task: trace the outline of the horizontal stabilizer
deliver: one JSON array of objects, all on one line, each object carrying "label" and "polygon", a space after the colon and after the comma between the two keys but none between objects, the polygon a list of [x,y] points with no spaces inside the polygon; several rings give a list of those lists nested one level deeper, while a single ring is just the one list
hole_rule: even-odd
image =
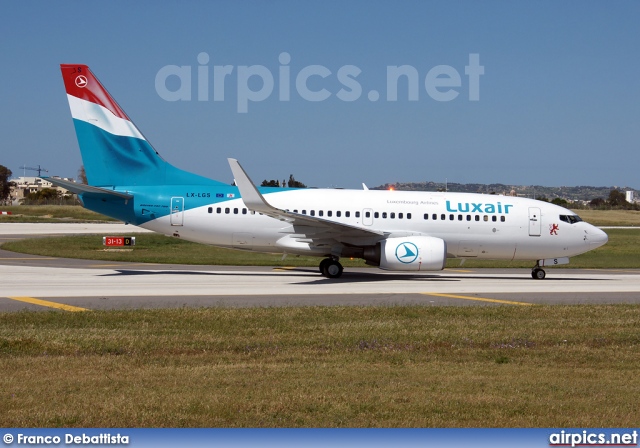
[{"label": "horizontal stabilizer", "polygon": [[55,178],[42,177],[42,179],[52,183],[52,184],[66,189],[76,194],[90,193],[95,194],[100,194],[118,197],[124,199],[129,199],[133,198],[133,195],[103,188],[78,183]]}]

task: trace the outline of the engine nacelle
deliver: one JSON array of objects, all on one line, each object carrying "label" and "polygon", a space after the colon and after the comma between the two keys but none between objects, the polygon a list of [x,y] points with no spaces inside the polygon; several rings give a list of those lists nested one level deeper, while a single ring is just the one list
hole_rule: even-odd
[{"label": "engine nacelle", "polygon": [[403,237],[389,238],[380,242],[380,262],[379,267],[384,270],[405,271],[438,271],[444,269],[447,253],[446,242],[442,239],[434,237],[422,236],[412,236],[410,237]]}]

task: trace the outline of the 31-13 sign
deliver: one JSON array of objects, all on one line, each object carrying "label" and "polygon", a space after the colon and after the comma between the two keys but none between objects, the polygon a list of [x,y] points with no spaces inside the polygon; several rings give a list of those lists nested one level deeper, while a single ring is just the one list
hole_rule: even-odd
[{"label": "31-13 sign", "polygon": [[103,246],[113,247],[134,246],[135,244],[135,237],[113,236],[104,236],[103,239]]}]

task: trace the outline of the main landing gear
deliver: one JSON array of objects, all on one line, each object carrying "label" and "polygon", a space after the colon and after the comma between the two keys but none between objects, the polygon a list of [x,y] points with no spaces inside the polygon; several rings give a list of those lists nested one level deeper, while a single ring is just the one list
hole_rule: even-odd
[{"label": "main landing gear", "polygon": [[330,278],[338,278],[342,275],[343,271],[343,267],[337,259],[327,258],[322,260],[319,266],[320,273],[325,277]]},{"label": "main landing gear", "polygon": [[547,273],[543,270],[545,269],[540,268],[538,264],[536,264],[536,265],[532,270],[531,275],[533,279],[541,280],[545,278]]}]

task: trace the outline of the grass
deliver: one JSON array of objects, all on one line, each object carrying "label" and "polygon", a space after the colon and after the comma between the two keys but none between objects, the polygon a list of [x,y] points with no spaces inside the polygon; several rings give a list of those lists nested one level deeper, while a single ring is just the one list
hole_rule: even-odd
[{"label": "grass", "polygon": [[[318,266],[319,258],[290,256],[283,260],[281,254],[264,254],[224,249],[193,243],[156,234],[147,234],[136,235],[136,245],[133,251],[105,252],[101,236],[76,236],[28,239],[4,243],[2,247],[10,251],[56,257],[119,261],[205,265],[240,265],[287,266]],[[610,238],[608,244],[591,252],[571,258],[571,264],[562,267],[587,268],[640,268],[640,230],[611,229],[607,231]],[[531,268],[533,263],[529,261],[511,262],[507,261],[475,260],[465,260],[464,267],[509,268]],[[362,260],[341,259],[344,267],[362,267],[366,266]],[[456,259],[449,259],[446,267],[459,267],[462,260]]]},{"label": "grass", "polygon": [[473,307],[338,307],[100,311],[83,313],[27,312],[0,314],[0,426],[9,427],[630,427],[636,425],[640,367],[640,307],[632,305],[595,306]]},{"label": "grass", "polygon": [[[101,260],[158,263],[205,265],[268,266],[317,266],[320,260],[315,257],[301,257],[291,256],[282,261],[282,254],[265,254],[219,248],[190,242],[157,234],[146,233],[136,235],[136,247],[131,251],[105,251],[102,242],[102,237],[93,235],[26,239],[4,243],[1,248],[17,252],[56,257]],[[345,266],[365,266],[364,262],[359,260],[342,260]]]},{"label": "grass", "polygon": [[626,210],[574,210],[582,219],[596,226],[636,226],[640,227],[640,211]]},{"label": "grass", "polygon": [[0,223],[5,222],[86,222],[96,221],[98,222],[109,221],[117,221],[112,218],[102,215],[86,209],[80,206],[54,205],[47,205],[31,206],[22,205],[18,206],[0,206],[0,210],[11,212],[11,215],[0,215]]}]

